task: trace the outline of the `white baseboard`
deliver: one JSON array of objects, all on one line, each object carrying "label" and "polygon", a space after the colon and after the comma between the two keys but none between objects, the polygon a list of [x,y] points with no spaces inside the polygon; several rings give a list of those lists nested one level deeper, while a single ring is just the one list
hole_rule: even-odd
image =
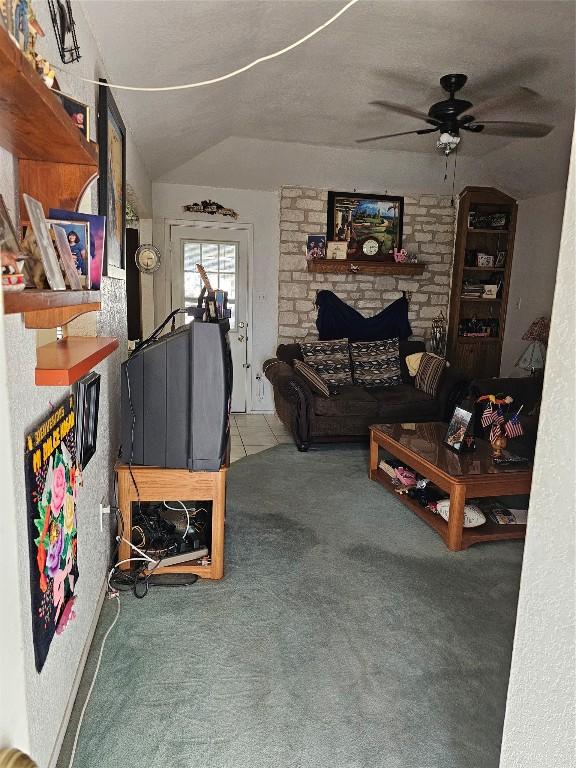
[{"label": "white baseboard", "polygon": [[104,579],[97,603],[96,609],[80,659],[78,667],[65,711],[63,720],[60,726],[57,737],[47,768],[55,768],[57,763],[75,701],[82,677],[87,659],[97,626],[107,589],[107,580]]}]

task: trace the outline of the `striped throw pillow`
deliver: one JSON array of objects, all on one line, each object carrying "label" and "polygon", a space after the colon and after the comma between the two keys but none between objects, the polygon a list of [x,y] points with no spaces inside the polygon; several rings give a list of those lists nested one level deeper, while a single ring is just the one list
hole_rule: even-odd
[{"label": "striped throw pillow", "polygon": [[314,393],[321,395],[325,397],[329,397],[330,393],[328,386],[320,374],[307,364],[299,360],[294,360],[293,363],[294,370],[298,372],[307,382]]},{"label": "striped throw pillow", "polygon": [[339,387],[353,383],[347,339],[342,340],[309,342],[300,344],[304,361],[319,374],[331,390]]},{"label": "striped throw pillow", "polygon": [[415,378],[414,387],[432,396],[436,396],[441,376],[446,365],[446,359],[429,353],[423,353],[418,370]]},{"label": "striped throw pillow", "polygon": [[373,342],[358,342],[350,343],[350,350],[353,367],[353,374],[355,383],[368,387],[392,387],[402,383],[399,352],[399,343],[398,338]]}]

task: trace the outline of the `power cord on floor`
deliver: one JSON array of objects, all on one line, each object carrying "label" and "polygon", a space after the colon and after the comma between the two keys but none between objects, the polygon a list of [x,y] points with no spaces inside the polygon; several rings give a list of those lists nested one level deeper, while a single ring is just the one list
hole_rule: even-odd
[{"label": "power cord on floor", "polygon": [[72,768],[77,747],[80,732],[86,710],[96,681],[100,666],[106,641],[108,637],[118,620],[120,613],[120,602],[118,594],[111,596],[117,600],[117,610],[116,615],[111,625],[106,632],[104,636],[98,657],[93,679],[89,688],[87,696],[81,711],[74,740],[68,768]]}]

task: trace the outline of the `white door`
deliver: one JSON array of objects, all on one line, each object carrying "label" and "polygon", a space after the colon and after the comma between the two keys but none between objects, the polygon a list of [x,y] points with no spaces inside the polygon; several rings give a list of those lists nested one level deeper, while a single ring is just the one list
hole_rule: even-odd
[{"label": "white door", "polygon": [[247,375],[247,286],[248,236],[245,231],[183,224],[171,226],[172,278],[172,309],[196,305],[202,286],[201,280],[196,268],[197,263],[203,265],[213,288],[221,289],[228,292],[228,306],[231,310],[230,329],[230,341],[234,372],[233,379],[232,412],[245,412],[247,399],[246,387]]}]

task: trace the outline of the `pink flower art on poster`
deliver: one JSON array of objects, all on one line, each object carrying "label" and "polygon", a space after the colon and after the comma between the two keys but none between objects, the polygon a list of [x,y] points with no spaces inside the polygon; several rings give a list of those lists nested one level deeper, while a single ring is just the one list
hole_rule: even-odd
[{"label": "pink flower art on poster", "polygon": [[67,486],[64,467],[61,463],[53,470],[52,481],[52,494],[51,503],[53,516],[57,518],[63,505]]},{"label": "pink flower art on poster", "polygon": [[70,622],[76,618],[76,614],[74,610],[74,605],[76,598],[74,594],[67,602],[65,606],[55,631],[58,635],[62,634]]},{"label": "pink flower art on poster", "polygon": [[64,605],[65,597],[65,582],[68,577],[70,581],[70,589],[74,589],[74,575],[71,573],[73,565],[72,550],[68,549],[65,566],[63,570],[58,570],[55,574],[53,580],[53,602],[56,609],[56,621],[58,624],[58,617]]}]

